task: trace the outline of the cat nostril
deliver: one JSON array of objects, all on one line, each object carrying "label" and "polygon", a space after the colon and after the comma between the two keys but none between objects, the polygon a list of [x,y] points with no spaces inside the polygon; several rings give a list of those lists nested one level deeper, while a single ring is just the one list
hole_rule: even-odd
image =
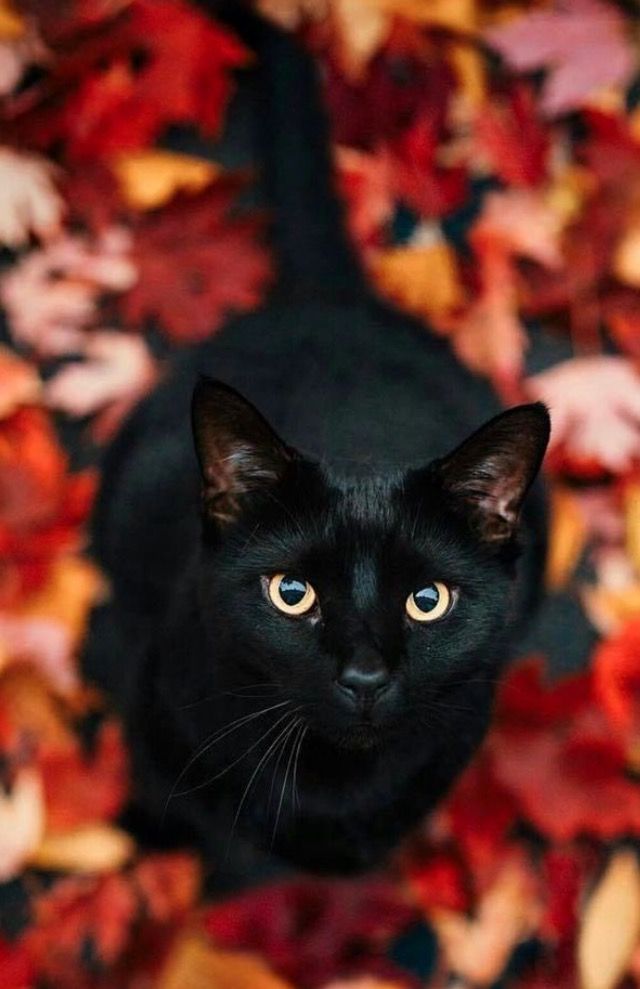
[{"label": "cat nostril", "polygon": [[348,667],[336,681],[337,686],[345,693],[353,699],[360,699],[365,697],[376,698],[389,688],[390,679],[385,670],[367,671]]}]

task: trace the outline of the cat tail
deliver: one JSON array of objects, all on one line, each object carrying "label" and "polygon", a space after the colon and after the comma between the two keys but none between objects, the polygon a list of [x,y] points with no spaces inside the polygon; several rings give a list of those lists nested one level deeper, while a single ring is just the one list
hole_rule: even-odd
[{"label": "cat tail", "polygon": [[232,0],[231,4],[211,3],[209,10],[230,26],[256,56],[253,98],[258,158],[261,163],[263,186],[268,208],[273,211],[273,235],[278,274],[275,292],[288,298],[318,296],[335,300],[357,300],[367,294],[366,280],[345,226],[343,208],[336,191],[329,126],[323,103],[322,89],[317,64],[294,36],[276,27],[248,9],[240,0]]}]

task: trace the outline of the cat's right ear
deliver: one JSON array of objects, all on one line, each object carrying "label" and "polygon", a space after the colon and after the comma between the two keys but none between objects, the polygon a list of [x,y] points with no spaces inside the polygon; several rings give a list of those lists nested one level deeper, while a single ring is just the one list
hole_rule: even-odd
[{"label": "cat's right ear", "polygon": [[229,522],[237,516],[242,498],[250,493],[276,485],[296,455],[277,435],[256,408],[231,387],[210,378],[202,377],[195,387],[192,402],[192,423],[195,446],[201,470],[202,480],[203,511],[206,519],[220,523]]}]

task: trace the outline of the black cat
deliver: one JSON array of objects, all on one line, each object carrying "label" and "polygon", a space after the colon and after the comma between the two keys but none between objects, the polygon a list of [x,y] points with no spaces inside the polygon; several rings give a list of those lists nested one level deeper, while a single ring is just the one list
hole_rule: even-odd
[{"label": "black cat", "polygon": [[[347,242],[331,186],[328,146],[313,65],[292,39],[250,17],[242,27],[260,59],[252,97],[262,129],[266,190],[276,215],[274,240],[281,268],[278,284],[262,311],[230,321],[219,336],[183,355],[161,387],[138,409],[109,452],[94,527],[95,552],[112,580],[113,599],[95,616],[87,659],[89,671],[122,698],[137,779],[134,824],[151,842],[195,844],[217,867],[243,872],[245,851],[259,846],[300,868],[336,873],[369,868],[380,862],[440,799],[469,759],[487,730],[493,695],[514,629],[533,607],[544,561],[543,510],[539,495],[528,498],[517,534],[522,503],[543,459],[550,430],[543,405],[518,406],[474,430],[498,409],[490,388],[459,365],[444,342],[378,300],[365,282]],[[193,428],[200,478],[187,416],[194,383],[203,371],[226,383],[201,377],[193,396]]]}]

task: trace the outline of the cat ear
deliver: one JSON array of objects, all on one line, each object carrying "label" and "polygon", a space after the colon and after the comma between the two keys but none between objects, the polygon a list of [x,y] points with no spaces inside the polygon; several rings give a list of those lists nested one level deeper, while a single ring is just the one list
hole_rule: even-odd
[{"label": "cat ear", "polygon": [[550,420],[548,411],[542,403],[516,406],[493,418],[435,466],[446,491],[450,492],[482,539],[494,545],[505,543],[514,536],[523,500],[542,463],[550,435]]},{"label": "cat ear", "polygon": [[205,517],[220,522],[230,521],[237,515],[240,496],[276,484],[296,454],[283,443],[255,407],[228,385],[203,376],[194,389],[192,404],[192,425],[196,451],[200,465],[203,483],[203,502]]}]

